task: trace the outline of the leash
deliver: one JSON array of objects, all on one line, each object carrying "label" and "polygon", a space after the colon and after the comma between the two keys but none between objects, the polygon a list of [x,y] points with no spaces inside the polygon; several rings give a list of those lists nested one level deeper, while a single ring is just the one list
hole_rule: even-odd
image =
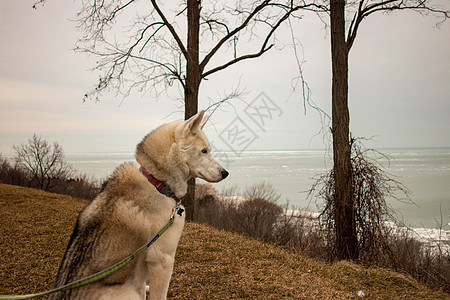
[{"label": "leash", "polygon": [[118,270],[127,264],[145,250],[149,248],[174,222],[175,214],[177,214],[181,216],[184,211],[179,202],[173,209],[170,219],[166,225],[160,229],[152,239],[147,243],[142,246],[129,256],[117,263],[104,270],[94,274],[87,277],[65,285],[59,287],[48,291],[35,294],[19,295],[0,295],[0,300],[13,299],[28,299],[51,294],[58,292],[80,287],[91,283],[110,275]]}]

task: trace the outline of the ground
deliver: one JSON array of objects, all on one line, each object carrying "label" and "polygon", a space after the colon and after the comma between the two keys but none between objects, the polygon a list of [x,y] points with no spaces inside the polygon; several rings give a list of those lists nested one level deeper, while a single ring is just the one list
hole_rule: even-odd
[{"label": "ground", "polygon": [[[342,262],[331,265],[306,258],[299,254],[290,253],[275,246],[263,243],[235,234],[218,230],[195,223],[187,223],[177,252],[175,267],[167,299],[360,299],[357,292],[362,291],[365,299],[450,299],[448,295],[427,289],[408,276],[382,269],[366,268],[350,262]],[[70,236],[78,214],[88,202],[69,197],[36,190],[0,184],[0,294],[22,294],[38,292],[50,289]]]}]

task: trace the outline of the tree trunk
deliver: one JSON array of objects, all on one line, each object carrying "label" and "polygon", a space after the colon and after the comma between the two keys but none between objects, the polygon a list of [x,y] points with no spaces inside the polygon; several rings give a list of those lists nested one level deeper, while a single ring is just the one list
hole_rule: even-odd
[{"label": "tree trunk", "polygon": [[351,170],[351,148],[349,138],[348,83],[348,51],[345,39],[345,0],[332,0],[330,4],[331,6],[331,30],[332,74],[332,125],[333,147],[333,159],[334,163],[333,172],[335,187],[334,195],[336,236],[336,251],[337,259],[354,259],[358,257],[354,209],[354,202],[352,189]]},{"label": "tree trunk", "polygon": [[[187,62],[186,79],[184,93],[185,91],[185,118],[186,120],[198,112],[198,100],[199,88],[201,79],[199,59],[199,31],[200,9],[200,0],[187,0],[187,7],[188,29]],[[191,221],[193,220],[195,208],[195,178],[188,180],[188,191],[186,195],[183,199],[183,203],[186,209],[186,220]]]}]

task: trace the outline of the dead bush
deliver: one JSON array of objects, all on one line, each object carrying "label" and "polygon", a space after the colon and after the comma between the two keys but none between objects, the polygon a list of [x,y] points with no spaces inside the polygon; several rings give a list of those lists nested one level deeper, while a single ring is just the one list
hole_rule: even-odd
[{"label": "dead bush", "polygon": [[[98,195],[99,189],[95,180],[91,179],[86,175],[80,175],[73,178],[60,177],[50,178],[52,184],[48,188],[48,192],[63,194],[78,198],[90,200],[94,199]],[[0,182],[8,184],[34,188],[40,188],[39,182],[35,180],[35,177],[31,176],[28,171],[16,163],[12,164],[5,158],[0,155]]]},{"label": "dead bush", "polygon": [[0,155],[0,181],[3,183],[20,186],[31,187],[31,179],[28,175],[26,171],[17,164],[12,165],[8,160]]},{"label": "dead bush", "polygon": [[[214,192],[198,194],[202,196],[195,222],[207,224],[218,229],[240,233],[250,237],[275,244],[293,252],[301,253],[309,257],[323,261],[331,261],[334,249],[333,230],[322,222],[311,217],[300,215],[293,210],[287,213],[287,207],[281,207],[272,200],[279,199],[273,188],[264,184],[258,184],[249,188],[243,193],[247,197],[236,197],[239,193],[238,189],[234,187],[219,195]],[[392,184],[389,178],[380,177],[370,169],[373,165],[368,161],[364,161],[362,157],[354,157],[355,161],[362,160],[358,162],[362,167],[354,175],[358,177],[357,194],[357,207],[361,215],[357,216],[358,223],[364,227],[359,229],[360,243],[361,248],[359,262],[367,266],[378,266],[409,274],[427,286],[450,293],[450,256],[446,247],[437,247],[433,249],[413,238],[409,231],[400,231],[389,225],[386,221],[392,217],[393,212],[382,199],[373,199],[380,196],[375,186],[381,184],[384,195],[395,192],[394,186],[385,184]],[[215,191],[204,187],[199,187],[204,190]],[[270,199],[258,198],[262,195]]]},{"label": "dead bush", "polygon": [[277,203],[281,197],[281,194],[275,190],[274,186],[271,184],[263,181],[250,186],[251,187],[247,187],[243,193],[243,197],[246,199],[263,199],[273,203]]},{"label": "dead bush", "polygon": [[36,134],[34,134],[27,142],[22,144],[13,146],[13,148],[16,152],[15,161],[17,165],[24,169],[32,180],[32,184],[38,188],[47,191],[51,191],[51,188],[55,186],[55,182],[69,178],[75,173],[71,165],[66,162],[63,149],[57,142],[50,143],[44,138]]},{"label": "dead bush", "polygon": [[[390,249],[386,239],[389,229],[386,225],[388,221],[396,221],[394,212],[387,202],[388,197],[402,201],[411,201],[409,197],[409,192],[404,186],[383,170],[383,166],[375,159],[370,158],[368,152],[387,157],[376,150],[365,150],[359,140],[352,139],[352,153],[351,160],[352,168],[353,208],[355,219],[355,229],[358,242],[357,245],[358,260],[369,259],[375,261],[386,253],[392,253],[392,249]],[[333,169],[327,173],[319,176],[310,191],[308,196],[310,199],[314,196],[324,200],[325,205],[322,211],[320,221],[326,229],[327,239],[333,247],[329,255],[329,261],[336,259],[335,246],[337,230],[335,225],[336,211],[334,198],[335,188]]]},{"label": "dead bush", "polygon": [[259,198],[255,198],[253,199],[247,199],[236,206],[235,215],[235,231],[250,237],[263,241],[270,242],[274,241],[275,232],[278,225],[278,221],[283,212],[282,208],[275,203],[265,199]]},{"label": "dead bush", "polygon": [[225,195],[217,195],[216,190],[205,186],[199,186],[200,193],[197,199],[198,207],[195,220],[200,223],[208,224],[219,229],[241,233],[250,237],[264,241],[274,241],[275,232],[277,228],[278,221],[284,210],[275,202],[281,197],[270,184],[260,183],[247,188],[244,192],[245,197],[236,197],[236,189],[227,190]]},{"label": "dead bush", "polygon": [[274,234],[274,240],[276,244],[292,252],[300,253],[309,257],[313,257],[322,261],[327,261],[328,255],[330,251],[330,243],[327,242],[327,234],[319,224],[318,220],[312,217],[309,217],[296,213],[303,210],[291,210],[287,214],[288,210],[284,209],[285,213],[280,218]]},{"label": "dead bush", "polygon": [[430,287],[439,289],[450,294],[450,257],[449,248],[441,246],[442,241],[436,241],[434,247],[428,244],[423,243],[414,238],[410,230],[392,230],[386,237],[389,248],[391,252],[387,253],[376,262],[371,263],[397,271],[409,274],[424,284]]},{"label": "dead bush", "polygon": [[56,193],[68,195],[77,198],[92,200],[97,196],[100,190],[94,179],[89,179],[87,175],[81,175],[75,178],[63,179],[56,179],[55,184],[50,191]]}]

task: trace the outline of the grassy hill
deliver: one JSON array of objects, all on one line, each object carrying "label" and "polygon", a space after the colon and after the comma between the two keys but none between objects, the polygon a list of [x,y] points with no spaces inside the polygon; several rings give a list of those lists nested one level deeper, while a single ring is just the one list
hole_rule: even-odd
[{"label": "grassy hill", "polygon": [[[194,223],[187,223],[177,252],[176,263],[168,297],[172,299],[358,299],[357,292],[361,290],[365,293],[364,299],[449,299],[448,295],[427,289],[408,276],[381,269],[368,269],[352,263],[344,262],[329,265],[281,250],[277,247],[249,239],[236,234],[220,231]],[[86,201],[36,190],[0,184],[0,294],[24,294],[50,289],[79,211],[86,205]]]}]

